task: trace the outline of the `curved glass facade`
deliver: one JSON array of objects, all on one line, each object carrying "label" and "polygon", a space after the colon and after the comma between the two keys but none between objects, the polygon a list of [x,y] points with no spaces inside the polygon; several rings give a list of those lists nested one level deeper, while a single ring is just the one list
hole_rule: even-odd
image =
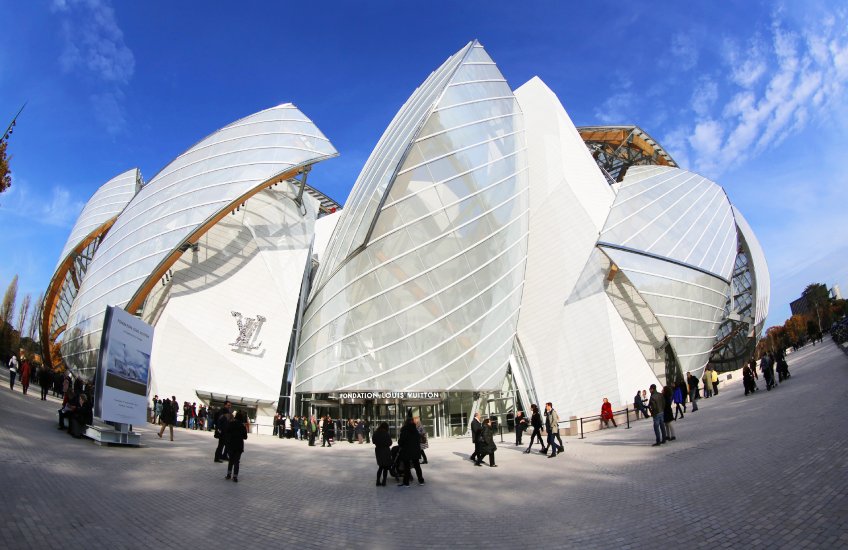
[{"label": "curved glass facade", "polygon": [[296,172],[299,168],[337,155],[336,150],[311,121],[291,104],[284,104],[249,116],[231,124],[209,136],[175,159],[138,192],[120,216],[97,251],[69,316],[68,331],[62,349],[66,362],[79,373],[90,373],[95,366],[106,305],[126,307],[164,262],[180,251],[189,237],[223,211],[235,206],[233,202],[283,175]]},{"label": "curved glass facade", "polygon": [[[381,166],[367,181],[385,181],[385,196],[347,206],[334,234],[327,256],[331,273],[325,269],[306,311],[301,338],[295,382],[297,392],[323,392],[339,390],[476,390],[500,388],[512,348],[523,285],[528,225],[528,178],[521,108],[496,66],[479,43],[472,43],[455,55],[423,84],[398,116],[404,115],[412,102],[421,118],[407,122],[415,132],[398,132],[405,154],[382,158],[376,150],[369,163]],[[349,247],[346,231],[352,226],[351,220],[362,220],[357,227],[373,227],[365,246],[337,268],[331,267]],[[379,146],[396,131],[390,127]]]}]

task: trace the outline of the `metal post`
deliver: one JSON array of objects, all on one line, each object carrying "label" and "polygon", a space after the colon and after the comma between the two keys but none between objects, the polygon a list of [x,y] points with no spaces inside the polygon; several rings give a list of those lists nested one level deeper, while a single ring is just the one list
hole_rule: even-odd
[{"label": "metal post", "polygon": [[582,439],[584,438],[583,421],[583,417],[581,417],[580,420],[580,439]]},{"label": "metal post", "polygon": [[626,429],[630,429],[631,425],[630,427],[629,411],[629,407],[626,407],[625,411],[626,413],[626,421],[627,425]]}]

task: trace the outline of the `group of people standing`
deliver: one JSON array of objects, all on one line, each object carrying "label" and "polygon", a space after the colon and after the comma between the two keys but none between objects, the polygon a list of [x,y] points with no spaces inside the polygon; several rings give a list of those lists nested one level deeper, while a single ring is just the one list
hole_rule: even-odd
[{"label": "group of people standing", "polygon": [[[425,481],[422,472],[421,465],[428,463],[424,450],[428,447],[426,431],[418,417],[413,417],[411,409],[398,435],[398,445],[393,448],[388,422],[382,422],[377,428],[372,438],[375,446],[375,457],[378,465],[376,486],[386,486],[387,477],[391,473],[397,478],[399,487],[409,487],[413,468],[416,474],[419,485],[424,485]],[[399,478],[402,470],[402,482]]]},{"label": "group of people standing", "polygon": [[41,391],[41,400],[47,400],[47,396],[52,388],[54,396],[63,396],[62,386],[65,374],[58,370],[54,371],[45,365],[40,365],[30,360],[22,350],[20,358],[16,355],[12,355],[8,362],[10,389],[14,391],[16,381],[20,381],[23,395],[27,395],[31,381],[36,381],[40,387]]},{"label": "group of people standing", "polygon": [[[777,387],[779,383],[782,383],[791,377],[783,349],[777,352],[767,352],[762,355],[760,359],[760,369],[766,384],[767,391]],[[750,362],[743,367],[743,377],[744,395],[747,396],[759,390],[757,383],[759,377],[757,373],[757,365],[756,360],[752,358]]]}]

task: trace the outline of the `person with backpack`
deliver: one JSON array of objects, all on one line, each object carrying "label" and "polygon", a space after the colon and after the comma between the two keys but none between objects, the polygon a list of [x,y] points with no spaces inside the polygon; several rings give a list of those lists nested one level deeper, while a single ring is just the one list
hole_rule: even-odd
[{"label": "person with backpack", "polygon": [[218,412],[216,416],[214,437],[218,440],[214,456],[214,462],[219,463],[223,462],[228,453],[228,449],[226,449],[226,432],[229,420],[232,404],[227,400],[223,406]]},{"label": "person with backpack", "polygon": [[158,434],[159,438],[161,439],[166,428],[169,428],[170,432],[170,441],[173,441],[173,430],[175,422],[176,422],[175,417],[176,416],[175,403],[166,398],[162,404],[161,417],[160,415],[161,428]]},{"label": "person with backpack", "polygon": [[389,427],[387,422],[382,422],[373,435],[373,442],[375,446],[375,456],[378,466],[376,486],[386,486],[386,479],[393,463],[391,451],[392,441],[389,431]]},{"label": "person with backpack", "polygon": [[[238,478],[240,466],[240,458],[244,451],[244,442],[248,436],[245,424],[245,418],[242,411],[237,411],[233,420],[228,420],[225,430],[222,435],[222,439],[226,440],[226,446],[228,457],[228,467],[225,479],[229,480],[232,476],[232,482],[238,482]],[[227,414],[228,418],[231,415]]]}]

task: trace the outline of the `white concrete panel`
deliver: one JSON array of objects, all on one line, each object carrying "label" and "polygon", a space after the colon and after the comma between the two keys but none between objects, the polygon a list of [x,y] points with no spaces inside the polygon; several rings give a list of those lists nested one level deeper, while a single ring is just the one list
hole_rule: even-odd
[{"label": "white concrete panel", "polygon": [[544,200],[546,196],[554,194],[563,184],[568,186],[591,221],[595,231],[599,232],[604,225],[615,196],[563,106],[552,91],[537,75],[514,92],[524,113],[532,178],[531,195],[531,208],[535,215],[536,209],[544,209],[556,212],[563,203]]}]

